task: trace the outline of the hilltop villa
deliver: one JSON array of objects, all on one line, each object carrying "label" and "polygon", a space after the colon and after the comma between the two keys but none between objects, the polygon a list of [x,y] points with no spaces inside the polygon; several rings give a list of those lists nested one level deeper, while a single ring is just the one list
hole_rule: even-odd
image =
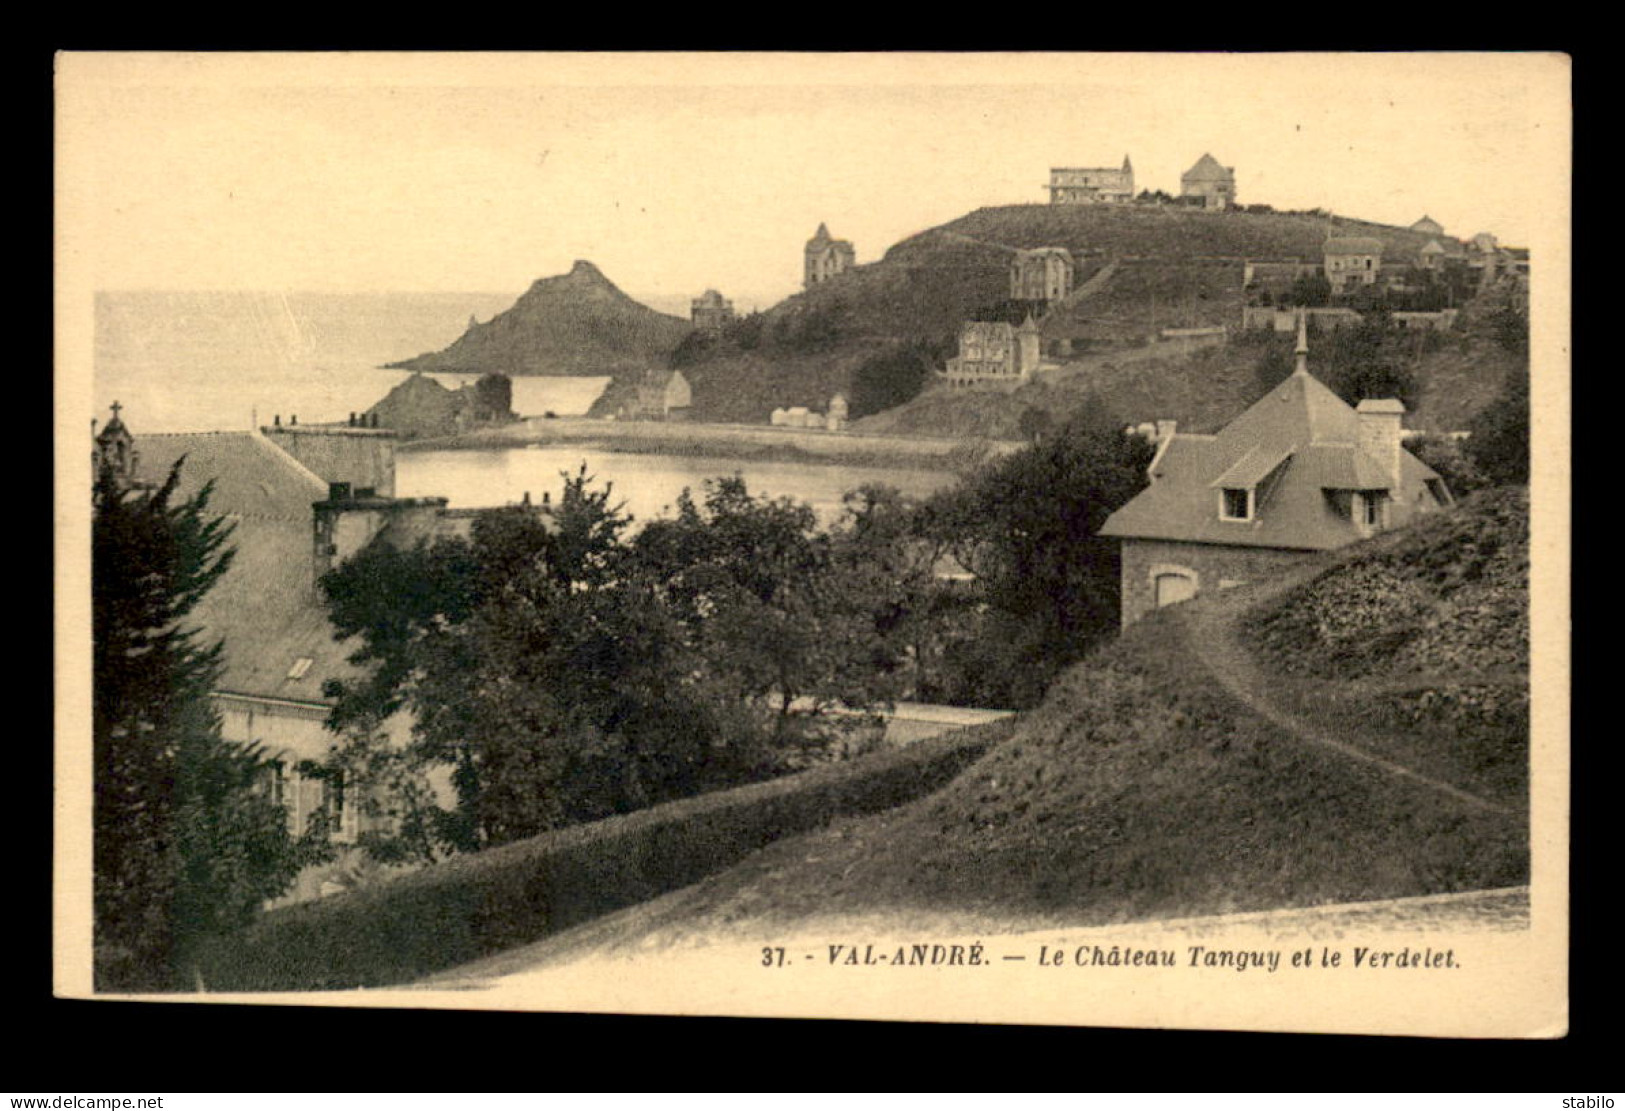
[{"label": "hilltop villa", "polygon": [[1121,168],[1051,168],[1049,186],[1051,204],[1128,203],[1134,198],[1134,176],[1130,158],[1126,155]]},{"label": "hilltop villa", "polygon": [[1214,589],[1223,589],[1274,575],[1317,552],[1334,549],[1444,506],[1452,500],[1439,475],[1401,447],[1402,404],[1394,399],[1364,400],[1353,409],[1308,372],[1306,328],[1300,315],[1295,372],[1214,436],[1178,433],[1172,422],[1158,422],[1158,450],[1148,470],[1150,485],[1110,517],[1100,534],[1121,539],[1121,620],[1126,627],[1153,609]]},{"label": "hilltop villa", "polygon": [[855,249],[850,241],[832,238],[825,223],[820,223],[814,237],[807,242],[804,253],[804,286],[809,289],[838,275],[855,265]]},{"label": "hilltop villa", "polygon": [[1228,209],[1236,204],[1236,193],[1233,167],[1223,167],[1209,153],[1205,153],[1181,178],[1182,196],[1200,198],[1205,209]]}]

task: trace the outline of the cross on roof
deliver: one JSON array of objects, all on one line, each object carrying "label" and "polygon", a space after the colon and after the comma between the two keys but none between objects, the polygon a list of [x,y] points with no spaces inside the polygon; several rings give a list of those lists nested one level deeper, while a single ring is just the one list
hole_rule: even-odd
[{"label": "cross on roof", "polygon": [[114,418],[117,419],[121,410],[123,407],[120,402],[115,400],[110,407],[114,415]]}]

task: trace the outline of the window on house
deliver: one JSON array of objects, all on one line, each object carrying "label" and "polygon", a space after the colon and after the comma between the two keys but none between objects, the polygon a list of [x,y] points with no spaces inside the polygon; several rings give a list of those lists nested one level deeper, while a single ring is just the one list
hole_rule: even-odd
[{"label": "window on house", "polygon": [[346,789],[343,773],[335,771],[321,780],[321,792],[320,807],[329,824],[329,828],[342,838],[353,838],[356,833],[357,816],[354,800]]},{"label": "window on house", "polygon": [[272,761],[262,767],[259,774],[260,778],[259,787],[263,794],[278,806],[286,806],[286,770],[282,761]]},{"label": "window on house", "polygon": [[1365,494],[1360,498],[1361,506],[1361,521],[1367,527],[1375,528],[1382,526],[1382,518],[1383,496],[1380,492],[1370,492]]},{"label": "window on house", "polygon": [[1252,490],[1245,488],[1224,488],[1221,492],[1221,518],[1228,520],[1249,520],[1252,514]]}]

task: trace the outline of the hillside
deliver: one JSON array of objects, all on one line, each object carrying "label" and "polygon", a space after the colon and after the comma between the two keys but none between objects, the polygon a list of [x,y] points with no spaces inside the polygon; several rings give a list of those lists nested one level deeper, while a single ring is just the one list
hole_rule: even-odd
[{"label": "hillside", "polygon": [[443,350],[388,364],[392,368],[437,372],[500,373],[512,376],[537,375],[628,375],[661,365],[690,329],[688,321],[658,313],[627,296],[590,262],[578,260],[567,274],[537,280],[510,308],[484,323],[471,322],[464,334]]},{"label": "hillside", "polygon": [[[1146,348],[1145,337],[1164,327],[1241,324],[1243,258],[1318,258],[1327,232],[1381,238],[1392,258],[1412,257],[1430,237],[1398,228],[1338,217],[1205,211],[1169,206],[1018,205],[986,208],[898,242],[881,258],[789,298],[750,321],[744,342],[724,342],[682,368],[694,387],[694,419],[761,422],[779,405],[823,406],[834,391],[852,392],[853,377],[866,360],[891,346],[919,342],[950,351],[961,323],[1001,304],[1009,295],[1009,262],[1016,248],[1064,246],[1080,260],[1079,286],[1111,264],[1097,288],[1056,308],[1043,323],[1046,347],[1067,339],[1074,351],[1046,389],[1008,399],[980,392],[934,396],[876,415],[854,413],[862,431],[1013,437],[1022,411],[1034,405],[1076,407],[1091,390],[1126,421],[1175,418],[1187,427],[1216,428],[1255,398],[1252,371],[1258,352],[1236,346],[1189,357],[1175,345]],[[1494,394],[1511,360],[1481,336],[1467,333],[1466,343],[1452,335],[1443,349],[1422,356],[1416,367],[1424,383],[1422,404],[1407,423],[1415,428],[1458,429]]]},{"label": "hillside", "polygon": [[[884,916],[895,924],[953,916],[967,928],[993,928],[1012,921],[1073,926],[1494,888],[1527,883],[1527,717],[1512,709],[1491,722],[1471,702],[1428,695],[1467,684],[1496,688],[1512,703],[1528,681],[1523,666],[1483,670],[1490,662],[1520,660],[1526,589],[1514,539],[1527,524],[1527,499],[1517,490],[1499,490],[1470,500],[1412,530],[1376,538],[1309,565],[1288,583],[1234,590],[1158,611],[1065,675],[1005,741],[938,793],[903,808],[774,845],[740,868],[700,884],[662,909],[660,922],[679,937],[737,933],[768,937],[815,916]],[[1376,566],[1389,567],[1439,617],[1438,632],[1415,638],[1438,649],[1393,656],[1382,668],[1382,688],[1436,706],[1439,728],[1426,733],[1349,711],[1374,689],[1334,668],[1315,681],[1281,671],[1274,660],[1306,649],[1268,630],[1300,620],[1312,597],[1358,604],[1368,616],[1386,594],[1371,587]],[[1495,592],[1495,614],[1476,628],[1473,654],[1458,657],[1446,647],[1485,599],[1481,591]]]}]

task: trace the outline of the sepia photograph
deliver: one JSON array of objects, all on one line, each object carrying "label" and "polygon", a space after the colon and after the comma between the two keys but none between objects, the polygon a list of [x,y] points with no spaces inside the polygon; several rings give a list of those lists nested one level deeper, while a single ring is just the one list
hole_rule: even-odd
[{"label": "sepia photograph", "polygon": [[493,53],[64,53],[56,56],[56,995],[71,998],[1558,1039],[1568,1025],[1569,445],[1572,112],[1570,59],[1552,53]]}]

